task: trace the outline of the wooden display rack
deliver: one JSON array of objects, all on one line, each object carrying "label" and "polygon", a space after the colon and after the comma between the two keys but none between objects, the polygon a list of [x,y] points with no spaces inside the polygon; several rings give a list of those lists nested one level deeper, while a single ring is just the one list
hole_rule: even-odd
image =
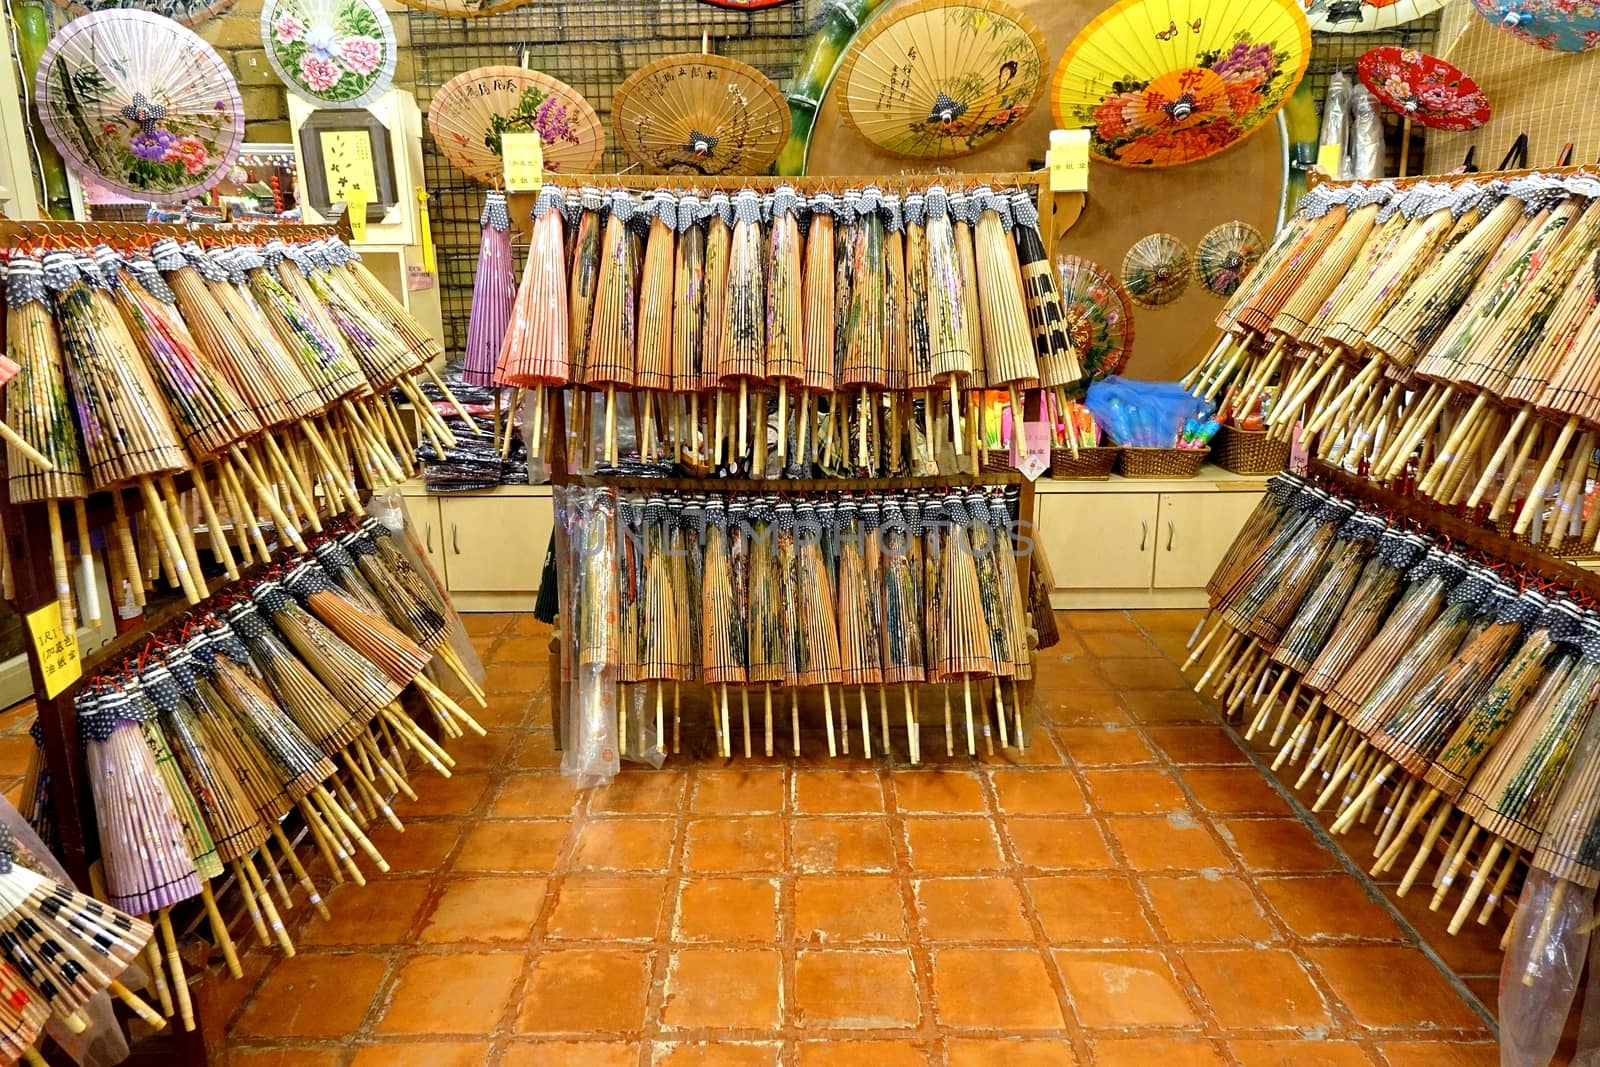
[{"label": "wooden display rack", "polygon": [[[47,697],[38,649],[28,640],[26,652],[43,742],[43,764],[51,779],[51,795],[59,839],[59,860],[80,891],[90,891],[90,870],[99,853],[92,794],[73,701],[84,679],[126,654],[194,608],[179,592],[165,598],[152,586],[149,605],[141,622],[81,659],[82,675],[54,697]],[[0,220],[0,248],[14,248],[26,242],[59,241],[70,248],[161,237],[194,239],[222,234],[244,234],[300,239],[350,236],[347,223],[313,226],[264,223],[185,225]],[[13,583],[13,608],[23,617],[57,600],[45,508],[36,504],[12,505],[8,494],[0,490],[0,516]],[[188,1031],[174,1018],[162,1032],[130,1042],[129,1064],[165,1067],[204,1067],[217,1035],[207,1035],[203,1013],[197,1010],[194,1030]],[[113,513],[108,495],[97,491],[88,500],[90,530],[108,527]],[[234,583],[224,577],[206,582],[207,598]],[[240,569],[241,582],[265,571],[270,563]],[[125,503],[130,516],[143,512],[142,501],[132,497]],[[191,476],[186,471],[175,478],[180,493],[191,485]],[[54,1046],[46,1055],[51,1063],[69,1063]],[[0,483],[8,477],[5,455],[0,449]],[[130,1014],[113,1001],[125,1026]],[[116,593],[113,589],[109,608],[114,613]],[[232,879],[219,883],[219,897]],[[370,496],[370,487],[362,486],[362,497]]]}]

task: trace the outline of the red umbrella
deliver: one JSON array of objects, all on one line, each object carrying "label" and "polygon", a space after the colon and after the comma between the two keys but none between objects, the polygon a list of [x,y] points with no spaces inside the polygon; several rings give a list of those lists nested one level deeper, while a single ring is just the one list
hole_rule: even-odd
[{"label": "red umbrella", "polygon": [[1405,119],[1405,131],[1402,146],[1401,177],[1405,175],[1410,123],[1416,122],[1430,129],[1460,131],[1475,129],[1485,124],[1491,116],[1490,102],[1476,82],[1448,61],[1417,50],[1390,45],[1367,50],[1358,60],[1357,72],[1361,81],[1377,99]]}]

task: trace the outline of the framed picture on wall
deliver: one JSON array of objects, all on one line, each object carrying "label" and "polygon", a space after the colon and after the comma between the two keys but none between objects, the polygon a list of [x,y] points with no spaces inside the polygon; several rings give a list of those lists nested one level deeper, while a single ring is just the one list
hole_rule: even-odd
[{"label": "framed picture on wall", "polygon": [[296,133],[305,167],[301,185],[312,208],[326,218],[335,214],[335,209],[357,195],[365,197],[367,222],[381,222],[398,201],[392,142],[388,128],[373,114],[363,109],[318,109],[309,116]]}]

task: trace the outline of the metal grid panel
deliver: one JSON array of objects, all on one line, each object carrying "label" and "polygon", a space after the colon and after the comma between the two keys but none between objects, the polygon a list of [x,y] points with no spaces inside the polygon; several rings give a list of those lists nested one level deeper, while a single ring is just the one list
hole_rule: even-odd
[{"label": "metal grid panel", "polygon": [[[612,138],[610,115],[614,90],[631,72],[660,57],[701,50],[702,34],[709,37],[710,50],[755,66],[784,88],[791,78],[824,0],[799,0],[779,7],[750,12],[729,10],[691,0],[608,0],[596,3],[576,3],[571,0],[536,0],[505,13],[472,19],[447,18],[412,9],[407,14],[419,105],[426,111],[433,92],[460,72],[486,65],[525,63],[573,86],[594,106],[607,130],[608,144],[599,169],[620,172],[632,163]],[[439,269],[440,296],[447,344],[455,355],[463,350],[467,330],[479,239],[478,221],[485,189],[456,170],[434,144],[424,124],[424,171],[433,200],[430,210]]]}]

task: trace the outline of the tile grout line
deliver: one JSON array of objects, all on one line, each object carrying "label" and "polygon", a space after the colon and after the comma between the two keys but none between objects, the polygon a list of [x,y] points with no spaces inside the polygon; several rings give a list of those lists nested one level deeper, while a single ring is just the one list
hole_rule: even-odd
[{"label": "tile grout line", "polygon": [[[1216,716],[1217,725],[1230,737],[1249,763],[1279,796],[1324,849],[1332,854],[1344,870],[1362,886],[1369,898],[1382,907],[1412,943],[1429,961],[1467,1005],[1484,1023],[1496,1041],[1500,1039],[1500,1030],[1495,1017],[1394,903],[1341,846],[1240,735],[1229,720],[1219,712]],[[1130,617],[1130,622],[1158,648],[1152,636],[1137,620]],[[1214,708],[1215,702],[1205,701]]]}]

